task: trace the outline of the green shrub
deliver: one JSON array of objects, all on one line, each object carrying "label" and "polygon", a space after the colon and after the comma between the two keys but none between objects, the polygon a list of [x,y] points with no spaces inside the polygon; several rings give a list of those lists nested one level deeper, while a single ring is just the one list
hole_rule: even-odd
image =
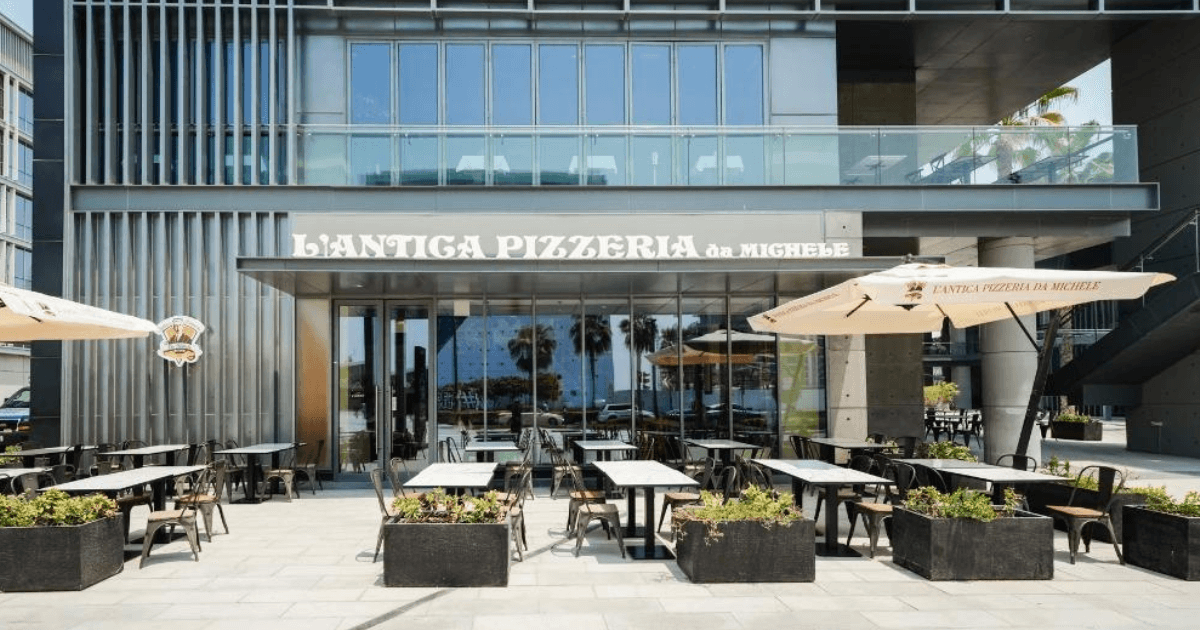
[{"label": "green shrub", "polygon": [[953,402],[959,393],[959,389],[956,383],[950,382],[941,382],[933,385],[925,386],[923,389],[924,402],[926,407],[936,407],[943,404],[947,405]]},{"label": "green shrub", "polygon": [[1060,413],[1054,420],[1055,422],[1074,423],[1088,423],[1092,421],[1090,417],[1086,415],[1071,413]]},{"label": "green shrub", "polygon": [[0,527],[66,526],[82,524],[118,515],[117,505],[114,501],[100,494],[72,497],[59,490],[50,489],[32,499],[28,499],[23,496],[0,495]]},{"label": "green shrub", "polygon": [[957,444],[951,441],[943,441],[924,444],[918,454],[919,457],[929,459],[951,459],[969,462],[974,462],[978,461],[967,446]]},{"label": "green shrub", "polygon": [[507,514],[507,507],[500,499],[497,491],[490,491],[479,497],[449,495],[443,489],[439,488],[418,496],[397,498],[392,504],[401,522],[418,523],[498,523],[503,522]]},{"label": "green shrub", "polygon": [[1155,492],[1147,494],[1145,508],[1166,513],[1189,517],[1200,517],[1200,493],[1193,491],[1188,492],[1182,501],[1176,501],[1166,493],[1165,487],[1154,488]]},{"label": "green shrub", "polygon": [[999,516],[1012,516],[1018,503],[1016,495],[1011,488],[1005,488],[1005,506],[992,506],[990,496],[978,491],[960,488],[949,494],[944,494],[932,487],[926,486],[909,491],[904,507],[910,510],[935,518],[965,518],[988,523]]},{"label": "green shrub", "polygon": [[[0,466],[7,465],[19,461],[19,457],[13,456],[6,456],[0,455]],[[20,452],[22,449],[20,445],[16,444],[13,444],[6,447],[4,451],[7,454]]]},{"label": "green shrub", "polygon": [[681,520],[701,521],[712,524],[721,522],[754,520],[772,523],[788,523],[802,518],[802,514],[793,506],[793,496],[789,493],[783,493],[776,496],[772,493],[754,486],[745,489],[740,498],[723,503],[721,495],[705,491],[701,493],[702,505],[684,507],[676,511],[675,517]]}]

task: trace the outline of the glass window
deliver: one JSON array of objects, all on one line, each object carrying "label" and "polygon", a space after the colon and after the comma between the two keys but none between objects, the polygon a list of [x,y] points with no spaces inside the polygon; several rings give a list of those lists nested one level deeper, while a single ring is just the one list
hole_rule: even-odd
[{"label": "glass window", "polygon": [[17,249],[15,252],[15,262],[14,285],[19,288],[28,289],[32,287],[32,258],[30,250]]},{"label": "glass window", "polygon": [[574,45],[539,45],[539,73],[538,82],[539,98],[538,107],[540,124],[549,125],[575,125],[579,124],[578,77],[578,47]]},{"label": "glass window", "polygon": [[237,74],[234,64],[234,43],[230,41],[224,43],[223,74],[222,79],[224,95],[224,109],[222,117],[223,124],[227,125],[232,124],[237,102],[234,84]]},{"label": "glass window", "polygon": [[497,185],[529,185],[533,184],[532,173],[532,142],[530,136],[521,136],[503,135],[493,138],[493,182]]},{"label": "glass window", "polygon": [[496,125],[530,125],[532,121],[532,97],[531,56],[530,45],[495,45],[492,49],[492,122]]},{"label": "glass window", "polygon": [[539,184],[544,185],[579,185],[580,181],[579,154],[579,136],[542,136],[538,141],[539,153]]},{"label": "glass window", "polygon": [[584,179],[585,185],[598,185],[621,186],[626,184],[626,142],[624,137],[596,137],[592,136],[585,144],[586,156],[586,169]]},{"label": "glass window", "polygon": [[28,92],[21,90],[19,94],[19,129],[28,134],[33,134],[33,121],[34,117],[33,104],[33,96]]},{"label": "glass window", "polygon": [[449,185],[484,185],[486,178],[486,139],[482,136],[451,136],[446,139],[447,150],[446,175],[445,182]]},{"label": "glass window", "polygon": [[391,94],[390,46],[386,44],[351,44],[351,123],[360,124],[385,124],[390,122]]},{"label": "glass window", "polygon": [[668,185],[672,184],[673,146],[672,138],[665,136],[637,136],[632,139],[632,162],[630,172],[633,179],[632,184],[639,186],[649,186]]},{"label": "glass window", "polygon": [[33,182],[33,175],[32,171],[33,161],[33,150],[31,146],[21,141],[18,145],[18,182],[27,186],[31,186]]},{"label": "glass window", "polygon": [[483,45],[457,45],[453,44],[446,47],[446,123],[452,125],[485,125],[484,50]]},{"label": "glass window", "polygon": [[270,85],[270,47],[269,42],[264,40],[259,43],[260,47],[259,52],[259,120],[260,124],[269,124],[270,106],[270,99],[269,95]]},{"label": "glass window", "polygon": [[724,62],[725,125],[763,125],[763,52],[761,46],[753,45],[725,46],[724,52],[725,56]]},{"label": "glass window", "polygon": [[625,47],[621,45],[586,45],[585,50],[585,65],[586,117],[587,125],[625,124]]},{"label": "glass window", "polygon": [[248,124],[253,123],[252,111],[255,95],[255,86],[252,80],[253,64],[253,48],[251,40],[241,41],[241,64],[242,68],[240,78],[241,88],[241,123]]},{"label": "glass window", "polygon": [[679,102],[679,125],[718,125],[717,82],[717,68],[716,45],[688,45],[678,47],[678,66],[677,70]]},{"label": "glass window", "polygon": [[386,136],[353,136],[351,140],[351,184],[358,186],[386,186],[391,184],[391,170],[392,146],[391,139]]},{"label": "glass window", "polygon": [[401,44],[399,50],[400,122],[404,124],[438,124],[438,48],[436,44]]},{"label": "glass window", "polygon": [[670,46],[665,45],[633,45],[632,50],[632,123],[639,125],[649,124],[662,125],[670,124],[671,116]]},{"label": "glass window", "polygon": [[438,185],[438,138],[434,136],[406,136],[400,140],[400,155],[401,163],[400,184],[405,185],[434,186]]},{"label": "glass window", "polygon": [[32,200],[28,198],[18,195],[16,198],[16,210],[15,225],[17,238],[30,242],[32,235]]}]

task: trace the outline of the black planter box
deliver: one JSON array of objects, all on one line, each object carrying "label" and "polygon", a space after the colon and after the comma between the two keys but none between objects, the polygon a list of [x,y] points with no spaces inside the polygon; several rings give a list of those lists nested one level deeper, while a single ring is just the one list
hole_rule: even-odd
[{"label": "black planter box", "polygon": [[0,528],[0,577],[0,591],[55,591],[82,590],[123,570],[125,534],[123,520],[120,516],[73,526],[18,527]]},{"label": "black planter box", "polygon": [[676,524],[676,555],[679,566],[692,582],[702,583],[755,582],[812,582],[815,578],[815,523],[810,520],[800,520],[787,524],[765,525],[756,521],[733,521],[716,524],[716,537],[711,534],[706,523],[694,521],[681,521]]},{"label": "black planter box", "polygon": [[508,582],[510,555],[510,525],[506,522],[493,524],[395,523],[385,525],[384,552],[384,585],[390,587],[461,587],[506,586]]},{"label": "black planter box", "polygon": [[[1072,487],[1065,484],[1042,483],[1030,485],[1026,492],[1026,499],[1031,512],[1049,516],[1046,505],[1067,505],[1070,499]],[[1110,514],[1113,527],[1118,543],[1122,542],[1123,523],[1122,506],[1127,505],[1140,505],[1145,503],[1145,495],[1134,493],[1122,493],[1115,496]],[[1080,489],[1076,494],[1074,505],[1096,509],[1103,508],[1099,503],[1099,491]],[[1085,527],[1085,533],[1089,534],[1093,540],[1109,543],[1113,542],[1109,537],[1107,529],[1098,524],[1090,524]],[[1055,519],[1055,528],[1060,531],[1067,531],[1063,521]]]},{"label": "black planter box", "polygon": [[1053,421],[1051,424],[1051,437],[1058,439],[1078,440],[1087,441],[1100,441],[1102,438],[1103,424],[1099,422],[1065,422]]},{"label": "black planter box", "polygon": [[1125,505],[1122,509],[1124,516],[1124,559],[1129,564],[1186,580],[1200,580],[1200,518],[1163,513],[1138,506]]},{"label": "black planter box", "polygon": [[1013,518],[999,518],[987,523],[966,519],[933,518],[898,507],[893,512],[892,534],[893,562],[930,580],[1044,580],[1053,578],[1054,531],[1050,518],[1018,510]]}]

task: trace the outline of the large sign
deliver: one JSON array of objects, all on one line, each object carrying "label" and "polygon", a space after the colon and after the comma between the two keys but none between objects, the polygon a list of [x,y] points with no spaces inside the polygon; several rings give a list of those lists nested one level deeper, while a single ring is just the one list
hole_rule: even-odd
[{"label": "large sign", "polygon": [[198,320],[187,316],[173,316],[158,323],[158,331],[162,337],[156,354],[162,358],[175,363],[177,367],[181,367],[186,363],[195,363],[203,352],[197,343],[197,339],[206,329],[205,325]]},{"label": "large sign", "polygon": [[486,215],[383,215],[369,214],[293,215],[292,256],[299,258],[372,258],[446,260],[658,260],[681,259],[790,259],[851,257],[851,243],[842,241],[825,242],[821,214],[686,215],[682,214],[633,215],[511,215],[498,213]]}]

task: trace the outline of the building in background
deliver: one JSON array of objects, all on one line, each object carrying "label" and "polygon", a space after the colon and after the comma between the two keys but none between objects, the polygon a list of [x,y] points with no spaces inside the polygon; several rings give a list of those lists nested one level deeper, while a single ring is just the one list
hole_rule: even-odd
[{"label": "building in background", "polygon": [[[26,290],[32,286],[33,152],[33,36],[0,14],[0,281]],[[30,352],[27,345],[0,344],[0,397],[6,397],[29,383]]]},{"label": "building in background", "polygon": [[[350,477],[393,456],[426,463],[447,455],[462,435],[497,428],[596,429],[646,445],[662,459],[678,459],[684,438],[731,437],[783,450],[791,433],[920,435],[922,345],[920,336],[765,341],[747,333],[746,318],[783,301],[917,254],[960,264],[1025,267],[1098,247],[1113,253],[1112,243],[1160,220],[1160,188],[1144,174],[1163,147],[1131,126],[1004,129],[993,122],[1112,55],[1116,90],[1128,83],[1129,38],[1148,29],[1185,29],[1195,3],[1079,3],[964,2],[800,0],[779,5],[638,3],[399,3],[252,1],[162,3],[39,1],[37,66],[53,79],[38,84],[36,289],[157,320],[183,313],[206,323],[199,362],[178,368],[154,357],[154,340],[34,345],[33,431],[45,441],[187,440],[300,441],[320,446],[322,469]],[[990,458],[1013,449],[1033,374],[1034,355],[1017,325],[1003,321],[980,331],[981,397]]]}]

